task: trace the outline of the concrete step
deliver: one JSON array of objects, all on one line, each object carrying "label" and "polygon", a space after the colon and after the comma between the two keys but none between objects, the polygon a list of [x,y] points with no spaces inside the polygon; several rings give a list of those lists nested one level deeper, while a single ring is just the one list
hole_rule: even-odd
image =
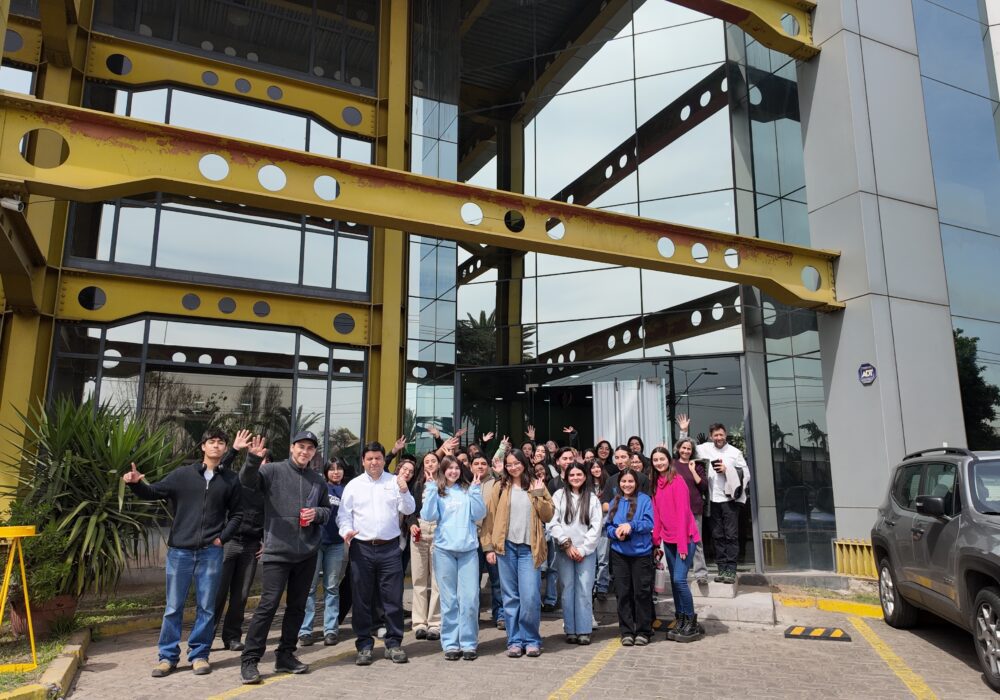
[{"label": "concrete step", "polygon": [[715,582],[710,578],[706,584],[699,584],[691,578],[689,582],[692,595],[695,600],[702,599],[731,599],[737,596],[738,585],[719,583]]},{"label": "concrete step", "polygon": [[[773,598],[770,592],[757,590],[744,592],[727,598],[712,598],[702,597],[694,599],[695,609],[700,619],[724,622],[736,622],[775,625],[776,619]],[[668,620],[674,617],[673,599],[670,595],[659,595],[654,600],[656,615],[659,619]],[[594,610],[600,619],[614,619],[617,615],[617,604],[614,596],[609,596],[605,602],[594,600]]]}]

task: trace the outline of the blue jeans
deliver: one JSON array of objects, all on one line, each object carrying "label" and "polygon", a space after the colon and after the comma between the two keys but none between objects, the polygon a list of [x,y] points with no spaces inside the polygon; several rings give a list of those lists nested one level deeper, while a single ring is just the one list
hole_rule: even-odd
[{"label": "blue jeans", "polygon": [[581,562],[574,561],[562,551],[558,551],[556,562],[562,593],[562,602],[564,626],[564,632],[569,635],[591,634],[593,618],[592,593],[596,569],[596,552],[585,556]]},{"label": "blue jeans", "polygon": [[460,650],[465,651],[476,651],[478,643],[480,575],[477,551],[456,552],[434,547],[432,551],[434,573],[437,583],[441,612],[441,644],[444,651]]},{"label": "blue jeans", "polygon": [[556,552],[558,547],[554,540],[547,538],[547,558],[543,567],[545,571],[545,583],[544,596],[542,602],[545,605],[550,605],[554,606],[558,604],[559,580],[559,576],[558,569],[556,565]]},{"label": "blue jeans", "polygon": [[607,593],[610,585],[609,544],[609,539],[605,536],[601,536],[598,540],[596,552],[596,563],[595,592]]},{"label": "blue jeans", "polygon": [[516,544],[506,541],[504,554],[497,554],[497,558],[504,609],[508,646],[528,647],[527,646],[541,647],[540,629],[540,571],[534,565],[530,544]]},{"label": "blue jeans", "polygon": [[693,563],[693,559],[697,543],[689,542],[685,560],[678,555],[678,545],[667,543],[663,545],[664,554],[671,574],[671,584],[675,610],[678,614],[694,615],[693,599],[688,582],[688,571]]},{"label": "blue jeans", "polygon": [[195,588],[196,608],[196,617],[188,639],[188,660],[208,659],[214,632],[214,608],[223,560],[223,547],[212,545],[198,549],[183,549],[169,546],[166,561],[166,602],[158,645],[160,659],[176,665],[180,658],[180,644],[184,607],[192,582]]},{"label": "blue jeans", "polygon": [[502,597],[498,566],[489,564],[484,553],[480,547],[479,551],[480,569],[480,574],[485,571],[488,575],[491,592],[491,616],[494,623],[504,620]]},{"label": "blue jeans", "polygon": [[324,634],[337,634],[339,626],[338,620],[340,603],[339,590],[344,551],[344,544],[340,543],[322,544],[318,553],[316,569],[312,581],[309,594],[305,603],[305,614],[299,633],[299,637],[311,634],[314,621],[316,592],[319,574],[322,569],[325,594],[323,629]]}]

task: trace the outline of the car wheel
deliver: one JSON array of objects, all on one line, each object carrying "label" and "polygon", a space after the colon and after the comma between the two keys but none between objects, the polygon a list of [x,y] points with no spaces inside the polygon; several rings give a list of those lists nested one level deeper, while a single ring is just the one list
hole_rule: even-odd
[{"label": "car wheel", "polygon": [[904,598],[899,589],[888,557],[883,557],[879,563],[879,595],[884,618],[889,625],[896,628],[907,628],[916,625],[918,612],[917,608]]},{"label": "car wheel", "polygon": [[975,602],[975,614],[973,628],[977,654],[982,670],[989,685],[995,690],[1000,691],[1000,596],[998,590],[994,588],[985,588],[978,593]]}]

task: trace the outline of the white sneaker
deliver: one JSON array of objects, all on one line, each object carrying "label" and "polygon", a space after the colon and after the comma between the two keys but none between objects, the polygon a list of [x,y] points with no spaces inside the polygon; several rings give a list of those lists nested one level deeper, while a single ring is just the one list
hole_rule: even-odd
[{"label": "white sneaker", "polygon": [[593,617],[592,622],[592,628],[595,629],[599,628],[599,623],[595,616],[591,616]]},{"label": "white sneaker", "polygon": [[377,631],[377,635],[376,635],[378,639],[384,639],[385,636],[387,632],[387,628],[383,626],[380,626]]}]

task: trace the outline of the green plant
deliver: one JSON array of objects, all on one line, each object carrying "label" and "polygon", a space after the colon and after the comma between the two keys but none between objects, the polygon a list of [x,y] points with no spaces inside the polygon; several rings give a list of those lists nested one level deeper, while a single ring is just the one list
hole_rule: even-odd
[{"label": "green plant", "polygon": [[[51,519],[51,505],[43,502],[33,505],[24,499],[16,499],[10,503],[7,516],[0,524],[5,526],[32,525],[41,521],[46,523],[34,536],[21,539],[29,596],[34,603],[44,602],[64,593],[63,586],[71,567],[64,557],[68,541],[66,536]],[[11,591],[14,601],[23,601],[23,590],[21,578],[15,560],[15,570],[11,580]]]},{"label": "green plant", "polygon": [[[114,590],[127,563],[149,553],[151,535],[167,513],[163,503],[126,498],[122,475],[132,461],[154,482],[181,463],[173,454],[168,427],[151,428],[125,410],[86,402],[79,406],[67,398],[58,398],[47,412],[39,405],[22,418],[23,428],[9,428],[16,436],[16,445],[23,445],[20,463],[8,465],[18,474],[18,483],[12,495],[35,510],[32,522],[42,531],[52,526],[67,539],[61,555],[68,568],[60,583],[60,592],[78,595],[90,590],[103,595]],[[40,510],[41,504],[47,504],[48,510]]]}]

